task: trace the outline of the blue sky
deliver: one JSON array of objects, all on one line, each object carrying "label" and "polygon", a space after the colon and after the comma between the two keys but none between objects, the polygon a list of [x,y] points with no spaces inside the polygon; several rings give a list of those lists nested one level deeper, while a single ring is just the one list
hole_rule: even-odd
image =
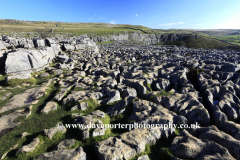
[{"label": "blue sky", "polygon": [[35,21],[50,21],[73,22],[100,22],[118,24],[123,24],[142,25],[156,29],[173,29],[171,28],[180,29],[240,29],[240,0],[43,0],[39,1],[31,0],[0,0],[0,19],[13,19]]}]

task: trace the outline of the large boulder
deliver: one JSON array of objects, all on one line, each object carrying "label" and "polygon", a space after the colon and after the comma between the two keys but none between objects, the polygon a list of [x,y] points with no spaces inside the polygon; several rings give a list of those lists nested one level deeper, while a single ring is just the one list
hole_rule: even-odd
[{"label": "large boulder", "polygon": [[4,42],[0,41],[0,50],[6,50],[7,49],[3,43]]},{"label": "large boulder", "polygon": [[22,79],[31,78],[31,73],[34,71],[40,71],[42,70],[49,65],[58,53],[57,49],[53,47],[47,47],[37,50],[31,50],[21,49],[14,51],[16,52],[11,52],[7,54],[7,58],[5,64],[5,72],[8,76],[8,80],[14,78],[18,78]]},{"label": "large boulder", "polygon": [[8,53],[7,58],[5,64],[5,73],[9,75],[16,74],[21,74],[25,73],[26,74],[26,78],[30,78],[32,76],[30,75],[29,75],[31,67],[31,65],[28,58],[28,54],[30,54],[25,50],[21,49],[15,52],[12,52]]},{"label": "large boulder", "polygon": [[41,110],[42,113],[46,113],[47,115],[50,111],[54,110],[57,110],[57,103],[53,102],[48,102],[45,107]]},{"label": "large boulder", "polygon": [[34,45],[32,40],[31,39],[27,39],[23,38],[24,39],[20,39],[19,42],[19,47],[27,49],[34,48]]},{"label": "large boulder", "polygon": [[41,39],[33,39],[34,46],[37,48],[38,47],[44,47],[45,45],[45,41]]}]

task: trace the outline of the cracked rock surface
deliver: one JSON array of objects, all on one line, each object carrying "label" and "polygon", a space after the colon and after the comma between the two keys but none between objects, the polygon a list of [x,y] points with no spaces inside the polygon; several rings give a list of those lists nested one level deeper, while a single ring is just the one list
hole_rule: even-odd
[{"label": "cracked rock surface", "polygon": [[[167,45],[141,45],[118,43],[100,44],[96,45],[91,39],[86,36],[78,37],[49,39],[45,41],[38,39],[31,42],[21,40],[21,44],[15,55],[9,54],[9,58],[16,56],[23,60],[27,57],[27,62],[20,65],[6,63],[7,72],[16,73],[15,76],[29,75],[36,79],[36,83],[25,82],[16,87],[4,86],[0,89],[0,135],[0,144],[3,148],[0,152],[4,157],[20,159],[79,159],[100,160],[155,159],[220,159],[239,159],[240,137],[240,52],[229,50],[203,49],[192,49],[184,47]],[[50,48],[58,53],[46,61],[44,56]],[[0,44],[2,48],[9,42],[15,44],[14,39],[5,38],[4,42]],[[34,69],[39,72],[32,76],[29,71],[25,72],[21,68]],[[28,133],[27,137],[18,138],[24,132]],[[39,46],[39,51],[33,48]],[[42,66],[47,67],[43,72]],[[134,126],[145,126],[145,128],[138,127]],[[99,38],[95,41],[103,41]],[[20,49],[22,45],[26,49]]]}]

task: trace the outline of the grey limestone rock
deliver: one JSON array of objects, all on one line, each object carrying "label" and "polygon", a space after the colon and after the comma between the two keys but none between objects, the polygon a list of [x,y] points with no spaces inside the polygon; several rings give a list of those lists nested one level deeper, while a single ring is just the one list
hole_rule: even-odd
[{"label": "grey limestone rock", "polygon": [[179,136],[175,137],[170,148],[172,151],[173,149],[174,156],[175,156],[182,159],[230,159],[235,159],[230,154],[227,149],[216,143],[208,140],[203,139],[199,139],[195,137],[190,134],[185,130],[183,130],[180,134]]},{"label": "grey limestone rock", "polygon": [[128,96],[137,97],[137,91],[133,88],[129,88],[129,87],[124,91],[123,92],[122,97],[124,98]]},{"label": "grey limestone rock", "polygon": [[137,160],[149,160],[148,156],[146,155],[140,157],[139,156]]},{"label": "grey limestone rock", "polygon": [[9,111],[9,110],[21,107],[25,105],[35,104],[39,102],[38,101],[37,99],[45,95],[48,88],[49,87],[37,87],[39,88],[35,88],[29,89],[25,91],[21,94],[14,95],[11,99],[10,97],[10,102],[5,105],[6,106],[1,107],[0,112],[1,113],[6,112],[4,111]]},{"label": "grey limestone rock", "polygon": [[82,160],[88,160],[88,158],[86,154],[83,150],[84,149],[80,147],[78,148],[66,150],[63,150],[55,151],[44,153],[38,156],[37,159],[40,160],[69,160],[75,159]]},{"label": "grey limestone rock", "polygon": [[74,139],[65,139],[65,140],[59,143],[55,148],[55,150],[64,150],[68,147],[70,147],[74,145],[76,140]]},{"label": "grey limestone rock", "polygon": [[41,39],[33,39],[34,46],[37,48],[38,47],[44,47],[45,45],[45,41]]},{"label": "grey limestone rock", "polygon": [[17,150],[19,151],[16,152],[16,156],[17,155],[20,153],[26,152],[30,152],[34,151],[34,150],[38,144],[39,144],[40,140],[39,138],[34,138],[30,144],[23,146]]},{"label": "grey limestone rock", "polygon": [[22,122],[14,122],[15,119],[19,117],[28,117],[31,113],[31,107],[26,107],[25,109],[21,110],[17,110],[9,114],[1,116],[0,119],[0,134],[12,129],[13,128],[19,125]]},{"label": "grey limestone rock", "polygon": [[62,125],[61,125],[54,127],[50,129],[44,129],[44,134],[51,140],[56,133],[58,132],[65,133],[66,132],[66,128]]},{"label": "grey limestone rock", "polygon": [[53,102],[48,102],[45,106],[41,111],[42,113],[46,113],[47,115],[50,111],[54,110],[57,110],[57,103]]},{"label": "grey limestone rock", "polygon": [[132,148],[124,143],[123,143],[121,139],[115,137],[111,137],[109,138],[104,140],[96,143],[94,147],[95,147],[95,150],[98,156],[98,158],[99,160],[112,159],[129,159],[135,156],[136,154],[136,150],[133,148]]},{"label": "grey limestone rock", "polygon": [[6,50],[7,49],[3,43],[4,42],[0,41],[0,50]]}]

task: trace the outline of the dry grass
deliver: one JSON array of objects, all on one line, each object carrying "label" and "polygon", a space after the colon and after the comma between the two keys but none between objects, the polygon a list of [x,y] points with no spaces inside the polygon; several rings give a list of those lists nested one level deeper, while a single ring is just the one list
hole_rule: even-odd
[{"label": "dry grass", "polygon": [[[128,32],[128,33],[135,32],[140,32],[144,34],[165,33],[175,33],[184,32],[186,31],[174,30],[167,30],[153,29],[140,25],[117,24],[113,25],[114,24],[104,23],[71,23],[61,22],[58,27],[54,29],[53,34],[68,34],[75,35],[88,34],[90,37],[95,36],[102,36],[114,34],[122,34]],[[33,32],[40,32],[46,29],[50,32],[51,29],[57,26],[58,22],[38,21],[30,21],[8,20],[0,20],[0,34],[3,33],[8,34],[17,33],[21,33],[23,37],[32,37],[36,35],[30,33],[32,33]],[[190,33],[189,31],[186,32]]]}]

